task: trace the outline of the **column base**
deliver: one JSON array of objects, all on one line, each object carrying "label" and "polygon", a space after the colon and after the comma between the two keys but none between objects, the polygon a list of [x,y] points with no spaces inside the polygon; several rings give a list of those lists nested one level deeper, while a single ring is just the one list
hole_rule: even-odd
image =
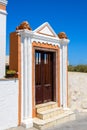
[{"label": "column base", "polygon": [[70,108],[66,107],[67,108],[63,108],[63,110],[72,110]]},{"label": "column base", "polygon": [[28,118],[28,119],[22,121],[21,126],[26,127],[24,128],[29,128],[33,127],[33,119],[32,118]]}]

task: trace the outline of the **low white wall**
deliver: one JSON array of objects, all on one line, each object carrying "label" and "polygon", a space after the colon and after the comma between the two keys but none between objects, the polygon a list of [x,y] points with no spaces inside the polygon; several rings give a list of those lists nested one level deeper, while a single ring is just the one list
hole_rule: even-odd
[{"label": "low white wall", "polygon": [[13,79],[11,80],[0,80],[0,130],[6,129],[12,127],[17,126],[18,124],[18,80]]},{"label": "low white wall", "polygon": [[68,75],[68,88],[69,102],[69,107],[74,110],[83,111],[87,111],[87,73],[73,72],[69,72]]},{"label": "low white wall", "polygon": [[[7,129],[11,127],[16,127],[18,124],[18,80],[13,79],[11,80],[0,80],[0,130]],[[69,72],[68,75],[68,95],[69,99],[68,101],[69,107],[73,110],[83,111],[87,111],[87,73],[71,72]]]}]

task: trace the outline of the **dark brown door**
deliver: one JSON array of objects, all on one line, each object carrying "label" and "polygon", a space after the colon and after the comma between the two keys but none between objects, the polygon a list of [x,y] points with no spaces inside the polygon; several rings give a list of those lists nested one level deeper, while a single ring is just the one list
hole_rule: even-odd
[{"label": "dark brown door", "polygon": [[53,100],[53,54],[52,52],[36,51],[35,54],[35,94],[36,104],[38,104],[48,102]]}]

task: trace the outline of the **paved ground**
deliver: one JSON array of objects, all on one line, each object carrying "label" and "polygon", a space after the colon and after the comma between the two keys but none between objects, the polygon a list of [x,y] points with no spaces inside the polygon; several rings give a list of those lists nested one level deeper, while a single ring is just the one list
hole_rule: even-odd
[{"label": "paved ground", "polygon": [[[67,123],[60,126],[56,126],[48,129],[46,130],[87,130],[87,111],[86,113],[82,113],[76,112],[76,120],[72,122]],[[22,127],[18,127],[16,128],[12,128],[8,130],[38,130],[34,128],[28,129],[26,129]]]}]

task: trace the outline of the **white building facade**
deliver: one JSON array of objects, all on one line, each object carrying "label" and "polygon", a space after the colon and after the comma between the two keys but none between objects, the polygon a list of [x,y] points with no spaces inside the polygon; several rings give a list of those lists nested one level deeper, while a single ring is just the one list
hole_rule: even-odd
[{"label": "white building facade", "polygon": [[[69,38],[68,40],[64,33],[60,33],[59,36],[55,33],[51,26],[47,22],[43,24],[35,30],[33,32],[30,28],[27,22],[23,22],[19,27],[17,27],[16,33],[20,38],[18,45],[19,43],[20,48],[18,56],[20,60],[19,59],[18,64],[20,69],[19,74],[20,85],[19,83],[20,88],[19,90],[20,94],[19,98],[20,103],[19,107],[20,109],[19,120],[20,124],[21,124],[27,128],[33,126],[33,119],[36,115],[36,105],[41,104],[43,104],[50,101],[58,103],[58,107],[63,107],[64,109],[68,107],[68,85],[67,66],[68,62],[67,55],[67,46],[69,42]],[[12,70],[12,66],[11,64],[11,68]],[[10,53],[13,55],[15,54]]]},{"label": "white building facade", "polygon": [[[10,38],[10,69],[13,70],[17,71],[18,77],[18,81],[15,80],[6,82],[7,81],[0,81],[0,86],[2,90],[1,94],[0,92],[1,99],[0,104],[6,102],[6,95],[9,95],[7,105],[9,106],[6,108],[4,104],[3,111],[1,107],[2,114],[1,119],[3,118],[2,125],[8,120],[8,122],[5,126],[3,125],[0,129],[6,129],[10,127],[16,127],[17,125],[21,125],[27,128],[29,128],[33,126],[35,122],[34,122],[35,117],[39,118],[38,117],[37,110],[37,106],[40,105],[44,106],[45,105],[49,104],[54,105],[52,110],[51,108],[51,111],[56,113],[55,108],[58,112],[61,107],[63,110],[68,108],[68,74],[67,67],[68,63],[67,52],[67,48],[69,41],[69,40],[64,32],[62,32],[57,35],[50,25],[50,24],[46,22],[36,29],[37,30],[32,31],[28,23],[29,22],[24,22],[19,26],[17,27],[15,32],[11,33]],[[6,41],[6,17],[7,13],[6,10],[7,0],[0,0],[0,78],[3,78],[5,75],[5,61]],[[11,115],[7,119],[8,114],[7,110],[8,107],[9,113],[11,109]],[[3,115],[4,113],[6,113],[6,121]],[[39,129],[44,121],[44,120],[42,120]],[[3,89],[4,86],[7,86],[7,91],[6,88]],[[12,115],[14,115],[14,118],[12,118]],[[3,94],[5,98],[3,99]],[[36,126],[39,123],[37,122]],[[53,115],[51,115],[52,117],[53,119]],[[66,114],[66,118],[67,120],[67,116]],[[3,92],[5,91],[6,93]],[[14,97],[13,95],[14,92]]]},{"label": "white building facade", "polygon": [[0,78],[3,78],[5,75],[5,62],[6,48],[6,19],[7,11],[6,10],[7,0],[0,0]]}]

